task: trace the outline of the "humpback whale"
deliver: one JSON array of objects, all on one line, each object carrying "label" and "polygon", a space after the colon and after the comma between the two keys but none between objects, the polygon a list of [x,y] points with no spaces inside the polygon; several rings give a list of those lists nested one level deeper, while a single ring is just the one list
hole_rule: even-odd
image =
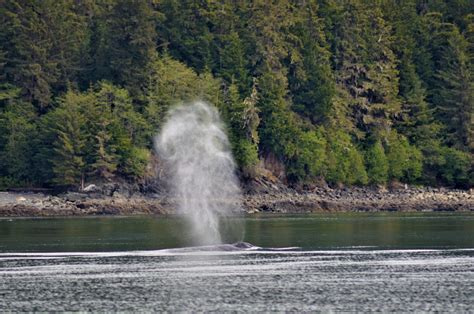
[{"label": "humpback whale", "polygon": [[183,253],[206,252],[227,252],[250,251],[280,251],[297,250],[301,248],[297,247],[275,248],[265,248],[253,245],[247,242],[240,241],[232,244],[226,244],[210,245],[190,247],[178,248],[160,250],[163,252],[170,253]]}]

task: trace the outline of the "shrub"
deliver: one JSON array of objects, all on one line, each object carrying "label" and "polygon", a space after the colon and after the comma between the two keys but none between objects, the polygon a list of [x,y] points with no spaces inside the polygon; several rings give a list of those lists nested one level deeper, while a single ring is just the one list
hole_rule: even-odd
[{"label": "shrub", "polygon": [[255,167],[259,161],[258,156],[258,150],[257,145],[244,138],[242,138],[234,143],[234,140],[232,146],[234,155],[236,162],[242,170],[245,176],[249,177],[253,176]]},{"label": "shrub", "polygon": [[368,177],[370,183],[375,184],[384,184],[387,182],[389,165],[385,154],[384,149],[380,141],[376,141],[372,146],[370,146],[366,154],[366,161]]},{"label": "shrub", "polygon": [[411,183],[416,181],[421,176],[422,168],[422,162],[423,160],[421,152],[415,147],[409,144],[408,140],[405,136],[398,134],[393,130],[387,140],[386,151],[386,155],[388,163],[388,174],[389,178]]},{"label": "shrub", "polygon": [[368,180],[366,170],[364,164],[364,159],[362,155],[353,144],[349,135],[348,134],[338,130],[339,131],[328,131],[326,134],[328,144],[327,147],[326,170],[326,180],[331,183],[360,184],[367,184]]},{"label": "shrub", "polygon": [[123,157],[121,167],[121,171],[125,174],[134,178],[135,179],[139,178],[143,178],[146,172],[146,168],[150,159],[151,154],[149,150],[145,148],[132,147]]},{"label": "shrub", "polygon": [[472,157],[469,153],[465,152],[452,148],[447,148],[447,147],[443,149],[444,164],[440,168],[440,175],[442,180],[447,184],[452,186],[461,187],[467,187],[473,184],[472,180],[473,180],[470,176],[470,171],[472,171]]},{"label": "shrub", "polygon": [[317,177],[324,175],[326,163],[326,140],[321,131],[307,131],[300,134],[298,142],[298,148],[294,156],[290,161],[287,172],[288,177],[292,181],[308,181]]}]

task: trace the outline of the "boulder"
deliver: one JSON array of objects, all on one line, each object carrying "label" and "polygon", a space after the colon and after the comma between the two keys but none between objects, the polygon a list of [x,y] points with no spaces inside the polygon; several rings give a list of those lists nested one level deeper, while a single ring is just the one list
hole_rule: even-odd
[{"label": "boulder", "polygon": [[92,192],[98,192],[99,190],[99,189],[95,184],[91,184],[87,186],[83,189],[83,192],[89,193]]},{"label": "boulder", "polygon": [[17,203],[24,202],[26,202],[26,198],[22,196],[18,197],[17,196],[16,201]]}]

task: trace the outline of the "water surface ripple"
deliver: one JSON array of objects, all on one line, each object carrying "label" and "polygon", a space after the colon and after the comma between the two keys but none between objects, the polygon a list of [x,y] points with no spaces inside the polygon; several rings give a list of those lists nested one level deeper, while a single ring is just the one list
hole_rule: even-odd
[{"label": "water surface ripple", "polygon": [[170,253],[165,250],[147,251],[73,253],[0,253],[0,311],[78,311],[82,310],[99,311],[149,311],[312,311],[316,310],[357,311],[448,311],[458,312],[472,311],[474,302],[474,249],[380,250],[352,248],[341,250],[293,251],[192,252],[181,254]]}]

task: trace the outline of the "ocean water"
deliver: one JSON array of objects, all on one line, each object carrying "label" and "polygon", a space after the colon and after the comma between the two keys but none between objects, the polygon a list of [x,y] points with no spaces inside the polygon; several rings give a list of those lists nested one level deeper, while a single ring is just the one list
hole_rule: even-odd
[{"label": "ocean water", "polygon": [[443,214],[427,213],[423,214],[353,214],[286,216],[266,216],[245,218],[246,232],[244,240],[257,246],[242,250],[175,249],[186,246],[186,229],[180,218],[26,219],[0,220],[0,311],[194,311],[445,311],[460,312],[473,311],[474,295],[474,214]]}]

